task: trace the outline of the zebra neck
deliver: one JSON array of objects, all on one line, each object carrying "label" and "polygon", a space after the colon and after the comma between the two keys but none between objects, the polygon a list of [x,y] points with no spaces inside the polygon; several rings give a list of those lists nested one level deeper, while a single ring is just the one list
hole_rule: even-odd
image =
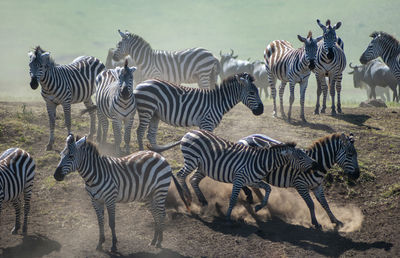
[{"label": "zebra neck", "polygon": [[59,67],[61,66],[56,66],[54,65],[47,69],[43,74],[42,78],[40,80],[40,84],[43,92],[51,92],[55,91],[57,86],[59,87],[62,85],[56,85],[55,80],[60,77],[62,78],[62,76],[58,76],[59,72]]},{"label": "zebra neck", "polygon": [[319,170],[325,174],[336,162],[336,155],[338,147],[337,142],[332,140],[315,143],[313,147],[306,150],[306,154],[316,161],[320,166],[322,168]]},{"label": "zebra neck", "polygon": [[393,46],[388,46],[387,50],[386,51],[382,50],[382,54],[381,55],[383,62],[389,66],[388,64],[390,64],[393,59],[397,59],[396,58],[400,52],[400,49]]},{"label": "zebra neck", "polygon": [[137,40],[130,43],[129,53],[138,69],[145,75],[149,76],[151,75],[151,71],[154,66],[154,58],[155,60],[156,51],[153,50],[149,44],[142,39],[137,39]]},{"label": "zebra neck", "polygon": [[271,171],[277,168],[278,167],[283,166],[286,160],[279,152],[281,150],[277,149],[261,148],[257,150],[257,152],[256,157],[258,161],[256,163],[260,164],[260,168],[266,173]]},{"label": "zebra neck", "polygon": [[211,98],[212,98],[212,102],[216,104],[220,112],[224,114],[228,112],[231,109],[240,101],[241,87],[238,83],[234,83],[230,82],[232,83],[223,84],[212,91]]},{"label": "zebra neck", "polygon": [[85,152],[81,154],[81,161],[78,167],[78,171],[81,176],[84,180],[87,186],[91,186],[96,184],[100,179],[105,180],[103,175],[106,170],[107,172],[110,162],[110,158],[106,156],[102,156],[98,153],[97,149],[95,150],[93,146],[89,146]]}]

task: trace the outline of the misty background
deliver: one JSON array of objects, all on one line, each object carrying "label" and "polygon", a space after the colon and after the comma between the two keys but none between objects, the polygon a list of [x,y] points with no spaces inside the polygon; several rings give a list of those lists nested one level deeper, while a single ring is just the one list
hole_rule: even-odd
[{"label": "misty background", "polygon": [[[301,47],[296,34],[306,36],[310,29],[314,36],[321,35],[322,31],[316,23],[317,18],[324,22],[330,18],[333,24],[341,21],[342,25],[336,34],[343,39],[347,63],[359,64],[359,57],[370,41],[369,35],[376,30],[386,31],[398,38],[399,32],[398,21],[398,11],[400,7],[400,1],[392,0],[377,1],[373,0],[350,1],[346,0],[330,1],[325,0],[313,1],[297,1],[293,0],[277,1],[256,0],[250,1],[231,0],[227,1],[216,1],[206,0],[202,1],[186,0],[174,1],[116,0],[80,1],[76,0],[64,1],[45,0],[37,1],[20,0],[16,1],[2,0],[0,4],[0,47],[0,101],[42,101],[40,90],[33,91],[29,85],[28,52],[37,45],[50,52],[55,61],[60,64],[70,63],[75,57],[82,55],[92,55],[105,62],[108,49],[115,46],[120,39],[117,29],[126,30],[139,35],[149,42],[153,49],[178,50],[193,47],[203,47],[209,50],[220,60],[219,52],[228,53],[232,48],[240,59],[263,60],[263,52],[268,43],[274,40],[283,39],[290,42],[296,47]],[[342,100],[344,105],[351,105],[367,98],[365,92],[353,87],[352,77],[348,73],[348,66],[344,73],[342,87]],[[315,99],[316,85],[314,73],[310,77],[306,98],[307,104],[311,106]],[[297,84],[295,105],[298,105],[298,88]],[[288,85],[284,95],[288,99]]]}]

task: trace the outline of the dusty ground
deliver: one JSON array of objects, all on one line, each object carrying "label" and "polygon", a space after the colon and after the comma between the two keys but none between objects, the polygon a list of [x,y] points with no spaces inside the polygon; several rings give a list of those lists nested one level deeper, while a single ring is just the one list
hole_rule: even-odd
[{"label": "dusty ground", "polygon": [[[224,257],[297,257],[324,256],[393,257],[400,255],[400,133],[400,108],[378,109],[344,108],[344,114],[334,117],[327,115],[313,116],[311,107],[306,109],[307,125],[299,122],[298,106],[294,108],[293,123],[289,124],[282,120],[271,118],[271,106],[267,106],[264,115],[255,118],[248,109],[240,104],[225,116],[215,133],[233,141],[252,133],[263,133],[283,141],[296,141],[301,147],[306,147],[319,137],[336,132],[354,132],[362,175],[355,185],[349,184],[338,168],[333,168],[327,178],[325,186],[327,199],[337,217],[344,222],[344,226],[339,232],[335,231],[321,207],[316,202],[317,218],[323,226],[322,232],[311,228],[309,212],[304,202],[293,189],[273,188],[268,206],[257,214],[253,212],[254,207],[245,203],[243,196],[234,210],[234,225],[226,225],[221,218],[226,212],[231,186],[206,180],[200,185],[209,201],[209,207],[201,209],[193,203],[193,214],[188,214],[183,208],[172,185],[168,199],[167,220],[162,250],[148,246],[153,234],[153,222],[150,214],[141,203],[117,205],[116,225],[119,253],[99,252],[95,251],[98,238],[97,220],[89,198],[84,190],[83,181],[77,173],[69,175],[65,181],[60,183],[54,180],[53,174],[59,160],[58,152],[64,148],[66,132],[63,125],[62,109],[58,109],[56,151],[45,152],[48,134],[47,117],[43,103],[2,103],[0,105],[0,151],[17,146],[28,150],[37,162],[37,167],[28,234],[27,238],[9,233],[13,227],[14,211],[9,203],[4,204],[0,225],[0,257],[151,257],[211,256]],[[158,141],[164,143],[179,139],[188,129],[171,127],[161,123]],[[73,131],[82,135],[88,132],[88,117],[77,115],[82,106],[73,106]],[[175,172],[182,166],[182,158],[178,148],[164,153]],[[103,248],[108,251],[111,246],[111,233],[106,223],[106,241]],[[133,140],[135,150],[137,140]]]}]

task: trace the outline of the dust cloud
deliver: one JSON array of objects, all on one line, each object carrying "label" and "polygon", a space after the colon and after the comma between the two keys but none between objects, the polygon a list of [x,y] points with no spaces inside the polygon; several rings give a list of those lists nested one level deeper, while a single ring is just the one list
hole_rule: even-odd
[{"label": "dust cloud", "polygon": [[[295,189],[289,188],[288,189],[282,188],[272,187],[272,189],[267,206],[255,214],[254,207],[262,201],[253,191],[254,203],[250,205],[246,202],[246,198],[242,190],[240,194],[238,201],[232,212],[232,220],[242,220],[249,224],[256,224],[256,220],[266,221],[273,217],[277,217],[290,224],[299,225],[309,228],[312,227],[309,209]],[[192,213],[205,217],[224,217],[228,209],[232,188],[232,184],[228,184],[215,181],[209,178],[204,178],[199,186],[208,201],[208,207],[201,207],[194,192],[189,183],[187,183],[192,195],[192,203],[190,207]],[[344,225],[338,232],[351,232],[359,230],[362,227],[363,215],[360,209],[354,205],[348,204],[344,206],[339,206],[328,200],[330,206],[333,213]],[[167,207],[176,209],[180,212],[187,212],[187,211],[177,192],[175,185],[172,182],[167,199]],[[313,197],[317,219],[323,228],[323,230],[333,230],[335,225],[331,223],[328,216],[317,200]],[[261,190],[263,194],[265,190]]]}]

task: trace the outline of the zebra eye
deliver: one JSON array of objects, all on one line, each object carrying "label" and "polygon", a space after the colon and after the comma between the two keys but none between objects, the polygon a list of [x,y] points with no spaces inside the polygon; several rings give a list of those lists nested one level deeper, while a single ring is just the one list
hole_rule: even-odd
[{"label": "zebra eye", "polygon": [[75,157],[73,155],[69,155],[68,157],[69,159],[73,159]]}]

